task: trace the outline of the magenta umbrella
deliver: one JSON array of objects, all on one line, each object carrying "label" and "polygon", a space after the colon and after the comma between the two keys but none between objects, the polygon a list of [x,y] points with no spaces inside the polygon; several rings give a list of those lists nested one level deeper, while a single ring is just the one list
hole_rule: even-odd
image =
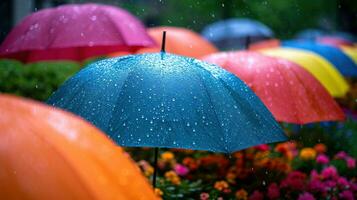
[{"label": "magenta umbrella", "polygon": [[44,9],[28,16],[24,19],[13,29],[0,46],[0,57],[7,58],[14,58],[26,62],[31,62],[43,60],[74,60],[81,61],[87,58],[108,54],[108,53],[121,51],[132,52],[144,47],[150,47],[156,45],[153,39],[148,35],[144,26],[138,19],[125,10],[116,7],[96,4],[83,4],[79,5],[73,4],[52,8]]}]

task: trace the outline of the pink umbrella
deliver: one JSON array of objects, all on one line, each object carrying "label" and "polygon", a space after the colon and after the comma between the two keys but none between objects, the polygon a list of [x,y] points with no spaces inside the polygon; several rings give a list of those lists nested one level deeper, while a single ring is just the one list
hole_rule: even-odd
[{"label": "pink umbrella", "polygon": [[34,13],[28,16],[15,27],[6,38],[0,47],[0,57],[9,58],[14,58],[26,62],[31,62],[43,60],[60,60],[67,59],[81,61],[87,58],[103,55],[113,52],[124,51],[132,52],[144,47],[150,47],[156,44],[147,33],[143,24],[136,18],[125,10],[116,7],[94,4],[84,4],[78,5],[72,4],[53,8],[45,9]]}]

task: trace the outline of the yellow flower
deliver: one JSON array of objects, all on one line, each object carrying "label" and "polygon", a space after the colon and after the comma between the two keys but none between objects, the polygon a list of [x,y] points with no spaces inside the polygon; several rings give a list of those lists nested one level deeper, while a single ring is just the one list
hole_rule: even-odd
[{"label": "yellow flower", "polygon": [[316,155],[316,151],[312,148],[303,148],[300,152],[300,158],[304,160],[311,160],[315,159]]},{"label": "yellow flower", "polygon": [[216,183],[215,181],[214,188],[217,189],[219,191],[223,191],[223,190],[228,188],[229,186],[229,184],[225,181],[217,181]]},{"label": "yellow flower", "polygon": [[161,154],[161,159],[166,162],[170,161],[174,159],[174,154],[171,152],[167,151]]},{"label": "yellow flower", "polygon": [[162,190],[158,189],[160,188],[155,188],[154,193],[155,191],[155,194],[159,197],[161,197],[163,194]]},{"label": "yellow flower", "polygon": [[144,174],[145,176],[149,176],[153,174],[154,170],[155,169],[151,166],[148,166],[144,168]]},{"label": "yellow flower", "polygon": [[165,178],[171,182],[171,183],[175,185],[179,185],[181,182],[180,178],[175,172],[171,170],[172,171],[169,171],[165,173]]},{"label": "yellow flower", "polygon": [[247,200],[248,198],[248,193],[245,189],[242,189],[238,190],[235,194],[237,200]]}]

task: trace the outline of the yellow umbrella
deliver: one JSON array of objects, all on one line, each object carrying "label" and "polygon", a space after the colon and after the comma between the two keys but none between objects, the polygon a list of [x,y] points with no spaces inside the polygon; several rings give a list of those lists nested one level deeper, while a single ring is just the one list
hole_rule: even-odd
[{"label": "yellow umbrella", "polygon": [[316,54],[311,52],[298,49],[290,48],[273,48],[271,49],[265,49],[261,50],[262,53],[268,55],[275,57],[283,58],[296,63],[307,70],[317,78],[321,83],[329,92],[333,97],[342,97],[348,92],[349,88],[348,84],[340,72],[331,64],[326,60],[320,56]]},{"label": "yellow umbrella", "polygon": [[340,47],[343,52],[348,56],[357,64],[357,47],[346,46],[342,46]]}]

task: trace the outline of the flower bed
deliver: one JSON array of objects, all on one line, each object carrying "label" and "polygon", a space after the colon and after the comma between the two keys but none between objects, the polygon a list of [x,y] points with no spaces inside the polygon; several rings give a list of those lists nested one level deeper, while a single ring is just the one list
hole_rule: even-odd
[{"label": "flower bed", "polygon": [[[158,188],[156,192],[165,199],[199,199],[203,200],[210,199],[249,199],[253,200],[266,199],[297,199],[301,200],[324,199],[353,199],[357,194],[357,174],[355,158],[342,151],[331,154],[325,144],[319,143],[311,147],[305,147],[300,143],[291,141],[272,145],[262,145],[237,152],[231,155],[217,154],[199,151],[173,149],[162,152],[158,163],[159,169]],[[150,151],[140,149],[128,150],[135,158],[146,159],[138,161],[138,164],[148,178],[153,174],[153,167],[146,161],[152,156]]]}]

